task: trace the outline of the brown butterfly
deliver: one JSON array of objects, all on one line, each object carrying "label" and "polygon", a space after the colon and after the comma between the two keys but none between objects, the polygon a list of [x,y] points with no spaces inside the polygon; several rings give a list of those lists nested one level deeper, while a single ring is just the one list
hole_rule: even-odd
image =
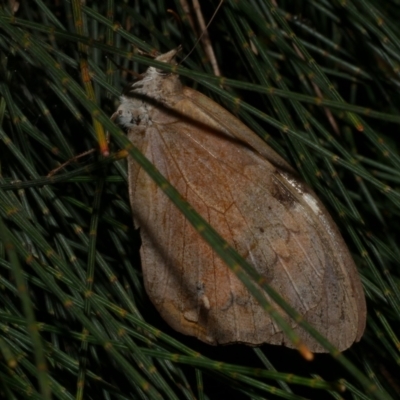
[{"label": "brown butterfly", "polygon": [[[182,85],[177,75],[151,67],[121,96],[121,104],[113,116],[117,123],[127,130],[129,138],[186,199],[268,282],[272,287],[310,323],[341,351],[360,339],[364,331],[366,320],[366,305],[362,286],[353,260],[335,224],[312,190],[305,185],[292,168],[263,141],[229,112],[201,93]],[[254,345],[265,343],[293,346],[279,327],[261,307],[237,277],[212,250],[164,193],[134,160],[129,159],[129,191],[135,226],[139,228],[142,240],[141,255],[145,288],[151,300],[164,319],[176,330],[213,345],[239,343]],[[312,352],[325,352],[324,348],[310,335],[287,316],[284,317]],[[155,58],[174,65],[177,49]]]}]

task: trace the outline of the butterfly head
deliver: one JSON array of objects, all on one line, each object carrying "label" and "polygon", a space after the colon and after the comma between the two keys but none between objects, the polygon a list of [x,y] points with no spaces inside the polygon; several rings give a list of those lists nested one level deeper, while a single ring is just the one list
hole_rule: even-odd
[{"label": "butterfly head", "polygon": [[[168,106],[171,99],[178,93],[182,92],[182,85],[177,74],[160,69],[156,67],[150,66],[137,80],[126,88],[120,98],[121,103],[116,113],[114,113],[114,118],[117,124],[126,129],[129,129],[138,125],[147,125],[151,124],[151,119],[149,115],[155,106]],[[177,65],[175,57],[177,53],[182,49],[179,47],[156,57],[155,60],[159,61],[172,65]]]}]

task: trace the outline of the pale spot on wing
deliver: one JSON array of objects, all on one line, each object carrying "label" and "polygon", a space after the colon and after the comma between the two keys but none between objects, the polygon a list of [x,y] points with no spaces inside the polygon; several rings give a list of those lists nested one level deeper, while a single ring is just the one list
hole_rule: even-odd
[{"label": "pale spot on wing", "polygon": [[210,302],[209,298],[205,295],[203,295],[200,299],[201,302],[203,307],[207,310],[210,310]]},{"label": "pale spot on wing", "polygon": [[293,187],[298,194],[303,194],[302,185],[300,185],[298,181],[288,174],[283,172],[279,172],[279,175],[283,177],[286,181],[289,184]]},{"label": "pale spot on wing", "polygon": [[184,318],[188,320],[189,321],[193,322],[197,322],[198,320],[198,314],[197,309],[190,309],[192,310],[184,311],[183,314]]},{"label": "pale spot on wing", "polygon": [[316,215],[319,215],[321,212],[316,201],[315,201],[314,197],[307,193],[303,193],[303,197],[306,202],[310,207]]}]

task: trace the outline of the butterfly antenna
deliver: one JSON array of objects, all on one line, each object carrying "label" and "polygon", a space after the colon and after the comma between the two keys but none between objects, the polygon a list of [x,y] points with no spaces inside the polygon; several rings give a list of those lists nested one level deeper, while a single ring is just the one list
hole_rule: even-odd
[{"label": "butterfly antenna", "polygon": [[196,47],[207,31],[208,28],[211,24],[219,10],[222,5],[224,0],[221,0],[214,12],[211,18],[205,28],[200,35],[196,41],[194,45],[190,51],[183,59],[179,64],[182,64],[192,53]]}]

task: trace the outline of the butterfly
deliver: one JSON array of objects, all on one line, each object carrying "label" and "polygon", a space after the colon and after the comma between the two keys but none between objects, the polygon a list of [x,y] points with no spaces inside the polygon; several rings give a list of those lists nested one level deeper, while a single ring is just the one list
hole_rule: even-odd
[{"label": "butterfly", "polygon": [[[274,289],[312,325],[342,352],[362,337],[366,323],[366,302],[358,272],[347,247],[330,215],[314,193],[299,177],[289,164],[232,114],[209,98],[197,91],[182,85],[178,75],[151,67],[121,95],[121,102],[112,119],[127,131],[128,138],[156,167],[194,208],[231,246],[261,274]],[[267,343],[292,347],[292,343],[237,277],[224,263],[142,168],[131,157],[128,161],[129,192],[135,227],[140,229],[142,244],[140,252],[146,292],[159,313],[170,326],[181,333],[193,336],[211,345],[240,343],[255,346]],[[312,352],[327,351],[315,339],[295,322],[282,313],[289,324]],[[179,48],[157,56],[156,60],[176,65],[175,57]]]}]

